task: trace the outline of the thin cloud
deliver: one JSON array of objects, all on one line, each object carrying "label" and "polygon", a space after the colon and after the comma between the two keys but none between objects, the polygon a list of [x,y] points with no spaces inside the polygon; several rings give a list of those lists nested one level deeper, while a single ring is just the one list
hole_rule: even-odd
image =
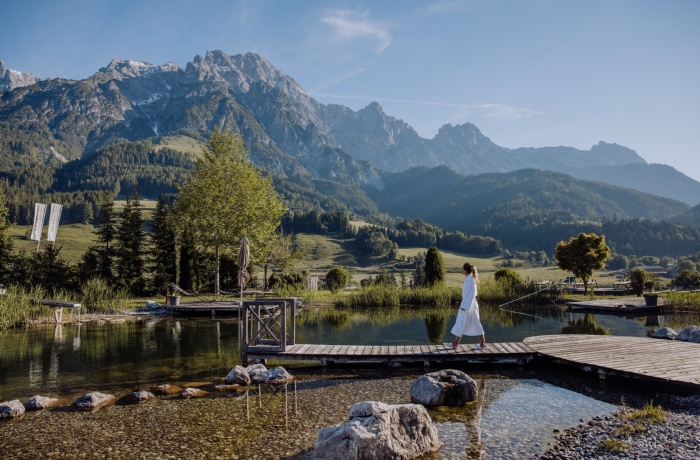
[{"label": "thin cloud", "polygon": [[381,98],[377,98],[365,96],[345,95],[328,93],[322,93],[318,92],[313,94],[314,97],[328,97],[342,99],[372,101],[432,106],[453,108],[463,113],[480,112],[482,117],[489,118],[518,119],[527,118],[542,113],[531,109],[521,108],[500,104],[468,104],[448,103],[433,101],[403,99]]},{"label": "thin cloud", "polygon": [[378,41],[375,47],[376,53],[382,53],[392,42],[392,38],[386,26],[379,23],[368,20],[366,13],[360,14],[347,10],[338,10],[321,18],[322,22],[332,27],[334,31],[336,40],[341,41],[347,41],[368,38]]},{"label": "thin cloud", "polygon": [[439,13],[450,12],[460,10],[465,7],[465,2],[461,0],[441,0],[428,5],[425,9],[425,13]]}]

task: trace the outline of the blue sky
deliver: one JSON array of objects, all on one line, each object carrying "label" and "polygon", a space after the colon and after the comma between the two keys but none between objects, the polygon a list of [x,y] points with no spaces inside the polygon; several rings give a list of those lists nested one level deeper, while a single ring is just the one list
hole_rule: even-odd
[{"label": "blue sky", "polygon": [[221,50],[231,55],[255,51],[296,80],[320,103],[339,103],[357,110],[376,100],[386,113],[407,122],[423,137],[432,138],[443,124],[473,123],[495,143],[510,148],[566,145],[586,150],[601,140],[632,148],[648,162],[668,164],[700,182],[700,1],[688,0],[536,0],[337,1],[231,0],[24,0],[5,3],[0,22],[0,58],[9,68],[29,72],[38,77],[86,78],[115,58],[139,60],[158,65],[173,61],[181,67],[209,50]]}]

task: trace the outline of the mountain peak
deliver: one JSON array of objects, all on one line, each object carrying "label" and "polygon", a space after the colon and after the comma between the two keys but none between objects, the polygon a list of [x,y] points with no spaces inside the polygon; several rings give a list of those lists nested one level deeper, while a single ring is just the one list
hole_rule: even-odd
[{"label": "mountain peak", "polygon": [[18,71],[7,68],[2,60],[0,60],[0,91],[4,91],[6,90],[10,91],[16,88],[27,86],[34,84],[40,80],[32,75],[33,74]]}]

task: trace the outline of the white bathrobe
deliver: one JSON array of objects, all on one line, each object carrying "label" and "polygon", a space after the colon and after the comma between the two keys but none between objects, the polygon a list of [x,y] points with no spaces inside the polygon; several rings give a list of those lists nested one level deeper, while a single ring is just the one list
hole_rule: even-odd
[{"label": "white bathrobe", "polygon": [[470,336],[479,336],[484,334],[484,330],[480,322],[479,309],[478,303],[476,299],[477,291],[476,283],[471,274],[465,278],[462,289],[462,298],[459,311],[456,320],[455,324],[451,331],[452,334],[458,337],[465,335]]}]

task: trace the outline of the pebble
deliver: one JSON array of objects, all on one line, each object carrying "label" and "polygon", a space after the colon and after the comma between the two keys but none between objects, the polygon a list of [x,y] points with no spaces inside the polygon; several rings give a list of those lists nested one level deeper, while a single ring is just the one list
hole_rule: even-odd
[{"label": "pebble", "polygon": [[[630,458],[637,459],[654,459],[695,460],[700,458],[700,396],[687,397],[669,396],[664,404],[660,404],[666,412],[665,420],[659,423],[649,422],[632,422],[644,426],[644,432],[620,433],[620,427],[631,422],[623,418],[624,414],[633,409],[623,408],[613,414],[596,417],[585,423],[559,433],[556,442],[548,451],[530,458],[545,460],[559,459],[563,460],[594,459],[604,460]],[[601,443],[606,440],[611,441],[617,440],[624,443],[620,452],[610,452]],[[669,405],[672,409],[666,409],[665,404]]]}]

